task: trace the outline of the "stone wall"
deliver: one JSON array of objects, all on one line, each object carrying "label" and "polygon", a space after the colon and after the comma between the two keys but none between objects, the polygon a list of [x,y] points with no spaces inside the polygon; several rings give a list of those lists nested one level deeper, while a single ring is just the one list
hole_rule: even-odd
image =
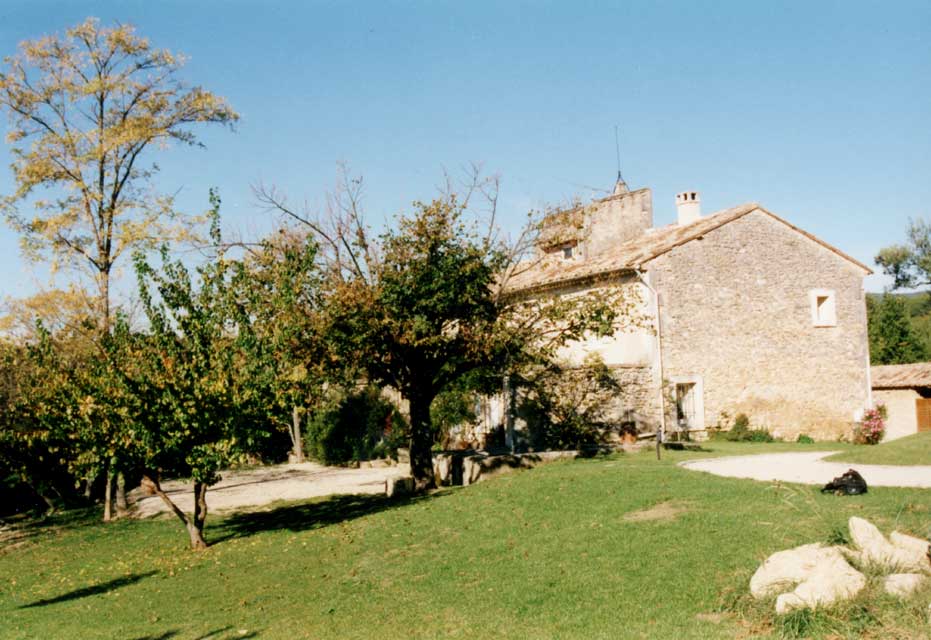
[{"label": "stone wall", "polygon": [[[655,259],[648,265],[650,279],[661,296],[664,379],[695,379],[702,388],[704,425],[714,426],[721,411],[748,414],[752,424],[770,428],[776,435],[792,438],[800,432],[828,440],[850,431],[853,421],[868,404],[866,315],[863,285],[864,270],[760,210],[724,225]],[[835,291],[836,326],[813,326],[811,291],[817,289]]]},{"label": "stone wall", "polygon": [[589,259],[609,253],[622,243],[637,238],[653,226],[652,194],[649,188],[646,188],[612,196],[595,202],[585,208],[584,258]]},{"label": "stone wall", "polygon": [[616,331],[611,335],[602,336],[588,335],[582,340],[569,342],[557,351],[557,359],[568,366],[581,367],[594,355],[610,367],[639,366],[649,365],[655,359],[655,341],[652,326],[652,305],[650,293],[634,275],[619,275],[596,283],[576,284],[562,287],[547,294],[556,296],[575,297],[593,294],[612,300],[619,314]]}]

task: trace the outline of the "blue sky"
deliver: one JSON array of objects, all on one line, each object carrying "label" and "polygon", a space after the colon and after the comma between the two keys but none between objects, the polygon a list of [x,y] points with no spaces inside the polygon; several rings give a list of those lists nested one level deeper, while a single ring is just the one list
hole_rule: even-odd
[{"label": "blue sky", "polygon": [[[153,157],[163,167],[155,182],[163,192],[179,191],[178,206],[192,212],[206,209],[208,188],[220,187],[227,225],[249,235],[269,228],[272,221],[255,207],[249,186],[261,179],[315,205],[335,180],[337,163],[343,160],[366,181],[366,207],[375,224],[416,200],[432,197],[444,171],[477,161],[502,177],[501,214],[516,222],[531,208],[597,194],[586,187],[611,188],[615,173],[614,125],[619,125],[623,173],[631,187],[652,187],[656,225],[673,222],[675,192],[699,189],[704,213],[754,200],[870,265],[878,248],[902,240],[908,217],[931,217],[931,2],[628,2],[624,3],[348,2],[59,2],[7,0],[0,7],[0,54],[9,55],[20,41],[63,29],[91,15],[133,24],[156,45],[189,55],[185,78],[227,97],[243,118],[236,131],[203,130],[207,150],[173,149]],[[15,233],[0,229],[0,297],[27,295],[44,281],[43,272],[20,259]],[[7,148],[0,145],[0,193],[12,189]],[[873,275],[867,288],[881,290],[885,280]]]}]

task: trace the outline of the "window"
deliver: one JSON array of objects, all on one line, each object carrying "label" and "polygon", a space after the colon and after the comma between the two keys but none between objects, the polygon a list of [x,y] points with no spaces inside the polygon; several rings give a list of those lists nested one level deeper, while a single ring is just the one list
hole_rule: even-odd
[{"label": "window", "polygon": [[571,259],[573,256],[573,246],[567,246],[562,249],[563,253],[563,258],[566,259]]},{"label": "window", "polygon": [[809,296],[811,309],[812,323],[814,327],[833,327],[837,325],[836,312],[835,292],[833,290],[819,289],[809,291]]}]

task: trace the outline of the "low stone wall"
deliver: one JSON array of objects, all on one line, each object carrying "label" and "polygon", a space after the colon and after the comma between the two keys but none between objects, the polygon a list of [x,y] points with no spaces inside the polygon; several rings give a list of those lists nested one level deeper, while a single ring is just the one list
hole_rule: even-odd
[{"label": "low stone wall", "polygon": [[515,469],[530,469],[539,465],[559,460],[589,457],[603,451],[615,450],[634,451],[652,444],[640,442],[607,449],[580,452],[576,450],[536,452],[494,455],[488,452],[476,451],[442,453],[434,456],[434,473],[437,486],[468,485],[473,484],[484,478]]}]

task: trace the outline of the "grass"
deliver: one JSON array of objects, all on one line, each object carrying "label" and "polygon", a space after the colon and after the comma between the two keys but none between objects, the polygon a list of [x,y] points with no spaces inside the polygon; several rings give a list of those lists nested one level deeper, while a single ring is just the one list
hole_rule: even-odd
[{"label": "grass", "polygon": [[873,446],[861,445],[827,458],[827,460],[864,464],[899,465],[931,465],[931,432],[916,434]]},{"label": "grass", "polygon": [[798,445],[709,444],[700,452],[666,452],[660,463],[651,452],[557,463],[488,480],[471,487],[444,490],[419,499],[393,501],[378,497],[343,497],[277,505],[265,511],[233,514],[207,522],[211,549],[199,554],[185,551],[186,535],[176,520],[119,521],[109,524],[46,521],[33,536],[0,554],[0,638],[65,638],[157,640],[230,640],[234,638],[633,638],[914,637],[923,632],[929,593],[902,605],[871,593],[842,611],[772,617],[772,602],[754,603],[746,596],[749,577],[764,558],[774,551],[838,535],[851,515],[867,517],[885,531],[894,528],[926,537],[931,513],[931,491],[879,488],[852,499],[820,494],[816,488],[728,479],[678,468],[677,461],[716,455],[800,449]]}]

